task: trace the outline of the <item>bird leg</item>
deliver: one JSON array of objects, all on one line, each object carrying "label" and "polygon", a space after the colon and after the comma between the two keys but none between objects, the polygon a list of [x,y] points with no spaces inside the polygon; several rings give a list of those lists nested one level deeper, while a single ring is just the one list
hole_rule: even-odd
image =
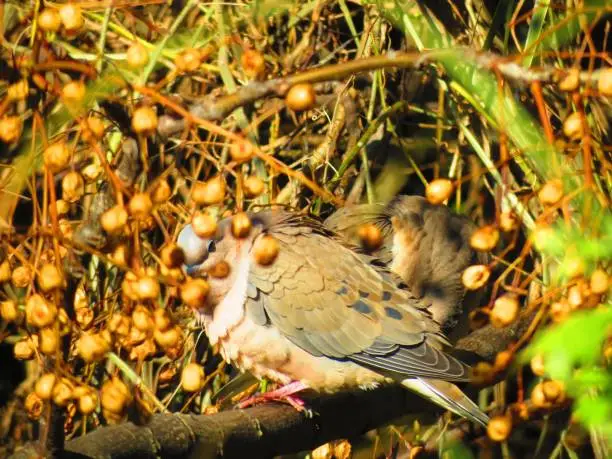
[{"label": "bird leg", "polygon": [[299,381],[294,381],[279,388],[259,395],[250,397],[236,406],[239,408],[245,408],[260,403],[271,401],[279,401],[288,403],[298,411],[304,411],[305,404],[303,400],[293,395],[308,388],[305,384]]}]

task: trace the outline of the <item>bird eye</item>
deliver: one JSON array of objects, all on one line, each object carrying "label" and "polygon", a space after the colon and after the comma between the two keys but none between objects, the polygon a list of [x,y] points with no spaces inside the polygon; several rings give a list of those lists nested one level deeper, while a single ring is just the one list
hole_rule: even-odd
[{"label": "bird eye", "polygon": [[207,246],[207,251],[208,253],[212,253],[216,251],[216,245],[215,241],[211,239],[211,240],[208,241]]}]

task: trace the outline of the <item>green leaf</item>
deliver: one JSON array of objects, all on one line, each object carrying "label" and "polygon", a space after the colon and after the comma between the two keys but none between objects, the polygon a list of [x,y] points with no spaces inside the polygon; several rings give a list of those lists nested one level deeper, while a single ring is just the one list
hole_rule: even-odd
[{"label": "green leaf", "polygon": [[577,365],[593,366],[599,360],[603,343],[610,331],[612,318],[612,308],[606,308],[597,310],[576,312],[564,322],[549,328],[537,335],[531,345],[522,353],[521,360],[525,362],[531,359],[534,355],[539,354],[543,355],[547,372],[552,378],[567,381],[571,374],[573,368]]}]

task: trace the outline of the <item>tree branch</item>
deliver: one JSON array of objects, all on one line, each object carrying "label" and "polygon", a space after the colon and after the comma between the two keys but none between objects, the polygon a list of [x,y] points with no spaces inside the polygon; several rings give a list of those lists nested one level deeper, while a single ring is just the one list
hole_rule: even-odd
[{"label": "tree branch", "polygon": [[[311,449],[334,439],[356,437],[374,428],[393,422],[406,415],[418,415],[420,422],[433,421],[441,414],[441,409],[399,386],[392,385],[368,391],[357,391],[307,398],[306,403],[314,415],[309,417],[284,404],[271,403],[242,410],[230,410],[210,415],[155,414],[148,425],[138,426],[131,423],[99,428],[86,435],[67,442],[65,452],[58,457],[71,458],[84,458],[179,457],[183,458],[210,457],[238,458],[245,457],[269,457]],[[488,360],[517,340],[534,318],[532,313],[526,313],[511,327],[500,329],[488,326],[474,332],[457,343],[456,350],[475,353]],[[26,458],[31,451],[25,448],[15,453],[14,458]]]}]

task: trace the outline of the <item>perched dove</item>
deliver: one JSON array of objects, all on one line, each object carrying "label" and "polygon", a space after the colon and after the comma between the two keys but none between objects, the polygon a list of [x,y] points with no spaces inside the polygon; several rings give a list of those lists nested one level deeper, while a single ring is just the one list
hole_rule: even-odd
[{"label": "perched dove", "polygon": [[466,291],[461,280],[463,271],[470,265],[488,263],[488,256],[473,250],[470,246],[470,237],[475,228],[474,224],[464,217],[454,213],[446,206],[431,204],[421,196],[399,196],[387,204],[362,204],[344,207],[332,214],[324,223],[328,228],[345,238],[348,243],[360,245],[359,230],[362,225],[372,223],[381,230],[382,244],[370,253],[384,262],[389,269],[403,280],[412,294],[422,299],[435,320],[440,324],[443,332],[453,341],[466,335],[469,331],[468,312],[479,306],[483,296],[483,290]]},{"label": "perched dove", "polygon": [[[205,305],[196,312],[212,345],[218,344],[222,355],[240,369],[300,390],[305,388],[331,393],[350,387],[370,388],[384,382],[396,381],[455,413],[484,425],[489,418],[452,382],[467,381],[469,367],[443,351],[448,343],[427,309],[429,305],[398,285],[399,279],[376,263],[374,258],[358,253],[333,232],[315,220],[280,209],[248,214],[253,225],[246,237],[238,238],[233,235],[231,218],[220,221],[216,235],[208,240],[200,239],[188,224],[179,235],[178,243],[186,253],[187,271],[193,276],[207,277],[210,286]],[[255,259],[254,249],[265,234],[278,241],[278,254],[272,263],[263,266]],[[211,270],[220,263],[225,263],[229,270]],[[207,275],[220,271],[228,273],[222,278]]]}]

